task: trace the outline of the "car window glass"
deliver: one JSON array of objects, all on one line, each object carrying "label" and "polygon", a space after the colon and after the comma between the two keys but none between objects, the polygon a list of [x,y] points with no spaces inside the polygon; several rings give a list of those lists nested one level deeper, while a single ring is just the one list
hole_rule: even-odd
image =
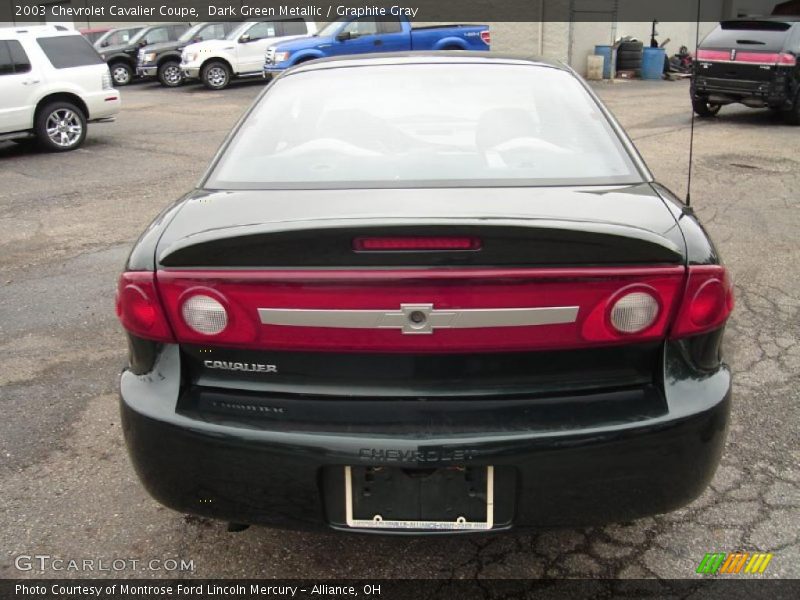
[{"label": "car window glass", "polygon": [[213,23],[202,28],[195,37],[203,41],[221,39],[226,34],[225,25],[222,23]]},{"label": "car window glass", "polygon": [[392,186],[621,184],[641,182],[641,174],[602,110],[574,75],[559,69],[506,65],[483,69],[472,65],[433,65],[381,66],[356,68],[344,79],[334,70],[311,71],[280,79],[249,114],[212,173],[209,186],[213,188],[250,189],[305,186],[340,187]]},{"label": "car window glass", "polygon": [[0,40],[0,76],[14,73],[14,68],[8,47],[7,42]]},{"label": "car window glass", "polygon": [[377,34],[377,23],[375,19],[356,19],[348,24],[343,30],[343,33],[350,33],[352,38],[366,35],[372,35]]},{"label": "car window glass", "polygon": [[171,27],[171,33],[170,40],[175,40],[179,39],[182,34],[190,28],[183,24],[181,25],[176,25]]},{"label": "car window glass", "polygon": [[276,23],[272,21],[262,22],[254,24],[245,34],[249,35],[251,40],[257,40],[276,36]]},{"label": "car window glass", "polygon": [[397,33],[402,32],[402,27],[399,18],[395,18],[393,19],[389,19],[382,21],[382,25],[384,33]]},{"label": "car window glass", "polygon": [[306,22],[302,19],[293,19],[282,21],[282,35],[303,35],[307,33],[307,29]]},{"label": "car window glass", "polygon": [[109,45],[119,45],[126,44],[131,41],[131,40],[136,33],[140,31],[140,27],[135,29],[125,29],[117,31],[111,34],[107,39]]},{"label": "car window glass", "polygon": [[707,35],[701,43],[701,48],[745,50],[749,51],[774,52],[782,50],[786,42],[789,28],[785,23],[766,21],[725,21]]},{"label": "car window glass", "polygon": [[37,38],[37,42],[44,52],[51,64],[57,69],[77,67],[96,64],[103,64],[104,62],[90,43],[81,36],[60,36],[58,37],[43,37]]},{"label": "car window glass", "polygon": [[8,47],[10,54],[11,62],[16,73],[23,73],[31,71],[31,63],[21,43],[15,40],[8,41]]},{"label": "car window glass", "polygon": [[147,44],[151,44],[169,41],[169,35],[167,27],[162,27],[153,30],[146,34],[145,40]]}]

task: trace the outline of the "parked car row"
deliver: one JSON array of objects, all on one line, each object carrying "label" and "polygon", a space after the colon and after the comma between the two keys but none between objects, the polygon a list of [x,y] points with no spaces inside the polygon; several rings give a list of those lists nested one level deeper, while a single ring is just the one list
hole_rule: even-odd
[{"label": "parked car row", "polygon": [[486,50],[490,49],[490,29],[485,25],[449,25],[414,27],[406,18],[376,19],[371,17],[345,18],[329,23],[320,30],[315,22],[298,17],[288,17],[284,19],[266,19],[237,22],[170,23],[105,31],[88,30],[83,33],[88,37],[99,36],[94,43],[104,60],[108,63],[114,84],[120,86],[128,85],[134,78],[156,78],[165,87],[175,87],[187,80],[199,80],[211,90],[223,90],[236,78],[271,76],[294,65],[318,58],[352,54],[392,52],[412,50]]}]

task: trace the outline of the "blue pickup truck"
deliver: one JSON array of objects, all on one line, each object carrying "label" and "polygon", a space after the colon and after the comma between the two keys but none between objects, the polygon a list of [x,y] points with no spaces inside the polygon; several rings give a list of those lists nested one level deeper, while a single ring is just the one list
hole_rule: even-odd
[{"label": "blue pickup truck", "polygon": [[373,17],[344,18],[331,22],[314,35],[274,45],[267,50],[264,68],[265,76],[277,73],[302,62],[319,58],[355,54],[394,52],[414,50],[466,50],[487,51],[490,47],[490,33],[488,25],[446,25],[415,27],[403,16],[377,19]]}]

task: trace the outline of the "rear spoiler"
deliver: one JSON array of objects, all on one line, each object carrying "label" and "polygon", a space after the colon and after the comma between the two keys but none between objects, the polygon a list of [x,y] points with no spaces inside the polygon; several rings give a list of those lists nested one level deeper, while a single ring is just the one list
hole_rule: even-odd
[{"label": "rear spoiler", "polygon": [[793,26],[791,22],[768,20],[762,20],[753,19],[749,20],[731,20],[719,22],[723,30],[741,30],[745,31],[749,30],[774,31],[787,31]]}]

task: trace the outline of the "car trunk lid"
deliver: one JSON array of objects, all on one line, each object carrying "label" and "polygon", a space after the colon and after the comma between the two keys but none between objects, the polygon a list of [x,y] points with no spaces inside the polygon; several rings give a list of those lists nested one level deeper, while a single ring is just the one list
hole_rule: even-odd
[{"label": "car trunk lid", "polygon": [[[637,386],[653,383],[665,334],[685,278],[683,239],[672,214],[648,184],[621,187],[465,190],[380,190],[261,192],[200,192],[179,211],[159,243],[157,280],[160,294],[181,347],[189,379],[196,385],[276,393],[395,397],[458,396],[509,396]],[[657,322],[644,335],[609,338],[605,329],[607,303],[624,290],[653,292],[661,304]],[[221,337],[194,332],[186,324],[185,303],[192,295],[210,298],[226,307],[229,321]],[[424,244],[420,249],[396,248],[397,241]],[[366,239],[379,241],[377,246],[358,246]],[[469,243],[457,248],[447,247],[452,241]]]}]

